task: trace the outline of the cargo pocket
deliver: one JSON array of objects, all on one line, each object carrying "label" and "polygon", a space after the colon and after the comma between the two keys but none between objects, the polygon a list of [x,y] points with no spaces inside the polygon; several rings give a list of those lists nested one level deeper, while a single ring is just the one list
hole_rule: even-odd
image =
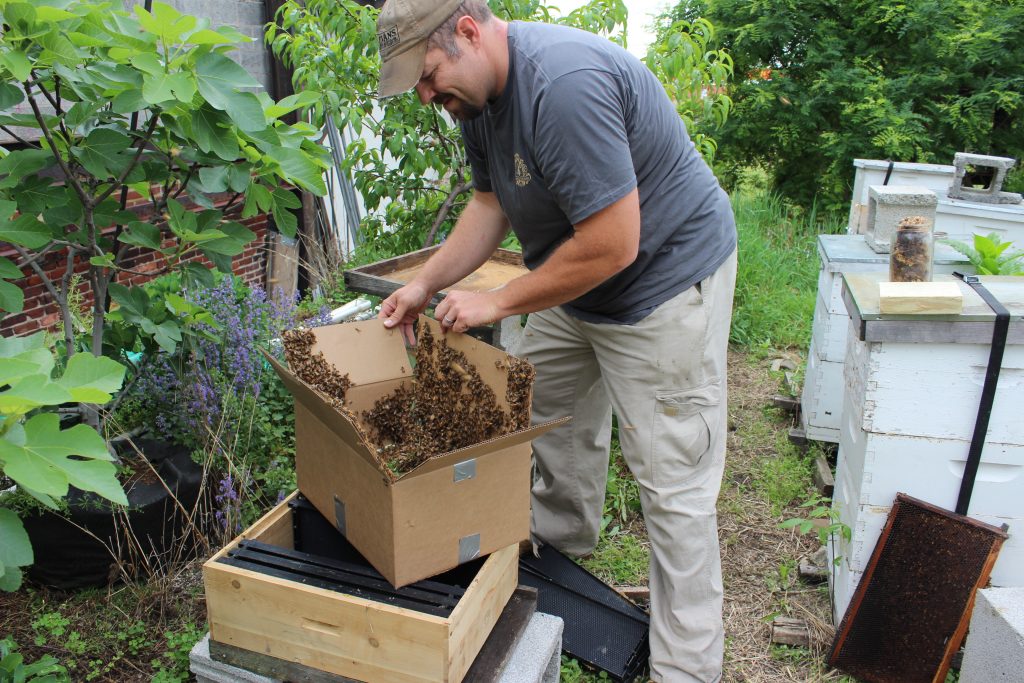
[{"label": "cargo pocket", "polygon": [[654,423],[651,454],[652,476],[655,487],[678,483],[698,474],[701,470],[700,465],[707,460],[713,434],[717,428],[719,419],[720,383],[716,381],[699,387],[682,390],[656,391]]}]

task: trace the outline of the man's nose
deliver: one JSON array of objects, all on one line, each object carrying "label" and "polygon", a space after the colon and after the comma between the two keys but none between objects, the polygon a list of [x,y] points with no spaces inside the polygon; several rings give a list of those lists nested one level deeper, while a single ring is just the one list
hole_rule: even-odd
[{"label": "man's nose", "polygon": [[425,105],[431,102],[436,93],[431,87],[422,81],[421,81],[416,84],[415,88],[420,102]]}]

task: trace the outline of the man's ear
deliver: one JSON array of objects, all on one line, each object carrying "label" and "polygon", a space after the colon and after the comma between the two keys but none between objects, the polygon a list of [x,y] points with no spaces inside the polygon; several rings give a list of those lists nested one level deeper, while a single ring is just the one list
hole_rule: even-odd
[{"label": "man's ear", "polygon": [[463,38],[475,46],[479,46],[481,38],[481,33],[479,25],[471,15],[463,15],[457,22],[455,29],[455,35]]}]

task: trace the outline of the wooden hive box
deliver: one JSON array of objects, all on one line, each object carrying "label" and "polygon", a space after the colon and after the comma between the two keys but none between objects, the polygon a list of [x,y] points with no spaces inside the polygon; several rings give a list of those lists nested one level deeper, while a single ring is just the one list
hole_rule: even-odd
[{"label": "wooden hive box", "polygon": [[445,618],[319,588],[219,562],[243,540],[254,540],[290,549],[294,547],[293,522],[289,502],[298,494],[294,493],[203,564],[203,572],[211,640],[361,681],[399,683],[460,681],[467,672],[518,583],[518,545],[510,545],[488,556],[450,615]]}]

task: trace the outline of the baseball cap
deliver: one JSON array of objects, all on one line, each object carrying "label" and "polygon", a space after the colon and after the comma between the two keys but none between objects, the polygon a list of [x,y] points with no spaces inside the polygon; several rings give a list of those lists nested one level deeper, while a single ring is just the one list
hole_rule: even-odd
[{"label": "baseball cap", "polygon": [[420,79],[427,50],[427,38],[458,9],[463,0],[386,0],[377,20],[377,38],[382,61],[378,97],[382,99],[403,93],[413,88]]}]

